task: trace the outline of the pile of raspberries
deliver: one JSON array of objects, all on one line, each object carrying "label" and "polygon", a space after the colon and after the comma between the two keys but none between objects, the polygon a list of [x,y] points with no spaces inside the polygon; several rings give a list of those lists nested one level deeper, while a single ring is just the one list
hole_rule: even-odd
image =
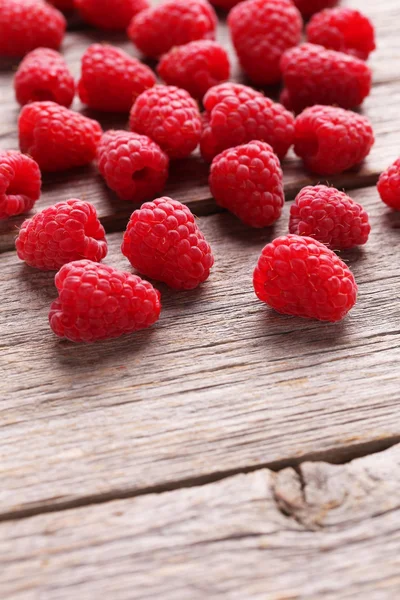
[{"label": "pile of raspberries", "polygon": [[[198,148],[209,167],[209,186],[216,203],[251,228],[269,227],[280,218],[285,201],[281,163],[291,147],[307,170],[324,178],[356,167],[368,156],[375,139],[369,119],[352,110],[361,106],[371,89],[371,71],[366,61],[375,48],[374,29],[368,18],[355,9],[338,7],[336,0],[166,0],[152,7],[144,0],[0,0],[0,56],[22,58],[14,79],[16,100],[22,107],[18,121],[20,152],[12,150],[0,152],[0,219],[4,219],[30,211],[40,196],[42,173],[66,170],[95,162],[106,184],[120,199],[137,204],[124,233],[121,251],[140,276],[102,263],[107,254],[107,239],[93,205],[79,199],[65,199],[24,221],[15,240],[18,257],[34,268],[57,271],[55,283],[59,295],[50,308],[49,321],[54,334],[75,342],[91,342],[119,336],[151,326],[159,319],[161,309],[160,292],[144,277],[177,290],[192,290],[207,280],[214,263],[213,253],[188,206],[162,195],[171,162],[186,158]],[[301,189],[290,209],[289,233],[264,246],[254,271],[253,284],[257,297],[280,313],[334,322],[342,320],[357,300],[357,286],[353,274],[335,252],[366,243],[371,230],[367,212],[344,192],[322,184]],[[59,50],[67,27],[63,11],[75,10],[94,28],[124,30],[143,56],[157,60],[156,72],[119,48],[105,44],[91,44],[82,57],[80,80],[76,82]],[[230,11],[226,19],[239,63],[254,87],[229,82],[230,64],[227,52],[216,40],[218,18],[212,5]],[[96,111],[126,113],[127,129],[103,131],[98,122],[69,109],[76,95],[85,106]],[[400,158],[379,178],[378,189],[383,202],[400,211]],[[269,98],[260,88],[281,83],[280,103]]]}]

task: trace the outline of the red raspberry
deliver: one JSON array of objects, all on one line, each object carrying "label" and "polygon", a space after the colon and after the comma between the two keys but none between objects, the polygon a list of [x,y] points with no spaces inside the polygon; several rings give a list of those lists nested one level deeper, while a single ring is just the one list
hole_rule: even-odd
[{"label": "red raspberry", "polygon": [[52,303],[49,315],[50,326],[56,335],[74,342],[91,342],[113,338],[149,327],[155,323],[159,318],[161,308],[160,293],[148,282],[135,275],[118,270],[109,266],[85,260],[79,260],[63,266],[54,279],[60,297]]},{"label": "red raspberry", "polygon": [[375,38],[374,27],[368,18],[358,11],[347,7],[333,9],[328,9],[316,14],[311,20],[306,29],[308,41],[315,44],[319,44],[327,48],[344,52],[348,54],[353,55],[361,59],[366,60],[371,52],[376,48],[375,43]]},{"label": "red raspberry", "polygon": [[218,43],[210,40],[198,40],[182,46],[175,47],[162,57],[157,69],[159,75],[168,85],[175,85],[187,90],[193,97],[202,99],[207,90],[213,86],[229,78],[230,70],[230,65],[227,53]]},{"label": "red raspberry", "polygon": [[6,152],[0,152],[0,219],[6,219],[12,216],[21,214],[30,210],[39,198],[41,189],[41,174],[37,163],[29,157],[14,151],[8,151]]},{"label": "red raspberry", "polygon": [[207,0],[167,0],[160,5],[141,12],[132,21],[128,30],[128,34],[132,41],[143,54],[155,58],[167,52],[175,46],[183,45],[195,40],[204,39],[214,39],[217,22],[217,18],[215,12]]},{"label": "red raspberry", "polygon": [[51,49],[43,48],[39,48],[29,53],[20,64],[14,79],[14,84],[17,101],[22,105],[35,101],[50,100],[67,107],[71,106],[75,93],[75,82],[62,56],[57,52]]},{"label": "red raspberry", "polygon": [[390,207],[396,210],[400,210],[400,157],[386,171],[381,174],[377,185],[378,191],[383,202],[387,204]]},{"label": "red raspberry", "polygon": [[357,165],[367,157],[374,143],[374,134],[370,123],[367,118],[353,112],[335,107],[316,105],[305,110],[296,118],[294,146],[295,153],[302,158],[305,165],[310,171],[323,175],[331,175],[340,173]]},{"label": "red raspberry", "polygon": [[58,9],[65,12],[73,10],[74,6],[74,0],[46,0],[51,4],[55,6]]},{"label": "red raspberry", "polygon": [[271,225],[280,217],[284,203],[283,176],[279,160],[269,145],[260,141],[253,141],[247,144],[226,150],[221,154],[214,158],[211,168],[209,181],[212,194],[219,205],[233,213],[245,223],[253,227],[265,227]]},{"label": "red raspberry", "polygon": [[232,37],[233,43],[242,67],[251,80],[257,84],[262,85],[277,83],[281,80],[280,60],[283,53],[289,48],[298,44],[301,39],[303,21],[299,12],[290,0],[247,0],[238,4],[229,14],[228,22]]},{"label": "red raspberry", "polygon": [[307,18],[316,13],[324,9],[331,8],[337,5],[339,0],[292,0],[300,12],[302,13],[303,17]]},{"label": "red raspberry", "polygon": [[260,92],[250,87],[240,84],[230,82],[226,82],[212,87],[203,98],[203,104],[206,111],[211,112],[218,103],[233,96],[238,98],[242,103],[255,98],[260,98],[265,96]]},{"label": "red raspberry", "polygon": [[83,116],[53,102],[35,102],[25,106],[20,113],[19,122],[19,139],[21,151],[32,156],[37,162],[43,171],[58,171],[88,164],[95,158],[97,145],[102,134],[102,130],[98,122]]},{"label": "red raspberry", "polygon": [[341,321],[356,303],[357,295],[357,286],[353,274],[344,262],[331,250],[321,243],[311,238],[294,235],[287,235],[276,239],[264,247],[254,273],[254,287],[257,297],[280,313],[332,322]]},{"label": "red raspberry", "polygon": [[107,255],[107,244],[103,227],[98,219],[94,206],[90,203],[75,199],[60,202],[45,209],[25,221],[22,225],[16,240],[16,247],[19,258],[32,267],[44,270],[57,270],[66,263],[83,258],[94,261],[99,262]]},{"label": "red raspberry", "polygon": [[101,139],[98,148],[98,167],[108,186],[117,193],[121,199],[138,203],[152,198],[163,190],[167,180],[169,160],[167,156],[156,143],[146,136],[124,131],[107,131]]},{"label": "red raspberry", "polygon": [[148,8],[149,4],[147,0],[75,0],[75,6],[79,11],[85,21],[93,26],[101,29],[118,30],[125,30],[128,26],[133,17],[143,10]]},{"label": "red raspberry", "polygon": [[40,47],[59,48],[64,37],[66,26],[66,21],[62,13],[42,0],[0,0],[0,55],[7,56],[22,56],[34,49]]},{"label": "red raspberry", "polygon": [[[312,44],[304,44],[298,47],[288,50],[281,59],[281,67],[287,92],[285,105],[289,106],[299,112],[308,106],[316,104],[338,105],[344,108],[353,108],[359,106],[370,93],[371,85],[371,71],[364,61],[340,52],[325,49],[321,46]],[[286,97],[281,97],[282,102]]]},{"label": "red raspberry", "polygon": [[145,90],[155,85],[156,79],[151,69],[126,53],[122,50],[110,45],[94,44],[87,49],[82,58],[82,74],[78,86],[78,90],[81,101],[96,110],[115,112],[129,112],[136,98]]},{"label": "red raspberry", "polygon": [[290,210],[289,232],[298,235],[312,237],[329,247],[337,250],[349,248],[366,243],[371,229],[367,213],[362,206],[354,201],[347,195],[339,190],[322,185],[304,187],[297,196]]},{"label": "red raspberry", "polygon": [[188,156],[197,146],[200,140],[201,130],[201,120],[198,105],[188,92],[173,86],[156,85],[142,93],[137,99],[131,110],[130,119],[130,130],[149,136],[172,158],[183,158]]},{"label": "red raspberry", "polygon": [[214,261],[211,249],[197,225],[194,217],[189,208],[177,201],[164,197],[145,204],[133,213],[129,222],[124,236],[121,250],[135,268],[145,276],[164,282],[172,288],[183,290],[194,289],[208,278]]}]

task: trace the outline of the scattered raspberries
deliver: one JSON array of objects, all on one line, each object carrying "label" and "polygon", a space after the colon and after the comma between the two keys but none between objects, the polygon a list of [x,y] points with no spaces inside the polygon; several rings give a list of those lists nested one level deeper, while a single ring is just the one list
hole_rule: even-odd
[{"label": "scattered raspberries", "polygon": [[103,227],[98,220],[95,208],[90,203],[75,199],[60,202],[38,213],[23,223],[16,241],[17,252],[20,259],[25,261],[30,266],[45,270],[57,270],[66,263],[83,258],[98,262],[102,260],[107,254],[107,244]]},{"label": "scattered raspberries", "polygon": [[339,0],[292,0],[305,19],[316,13],[325,9],[334,7],[338,4]]},{"label": "scattered raspberries", "polygon": [[104,111],[129,112],[136,98],[145,90],[155,85],[156,79],[151,69],[136,59],[130,56],[122,50],[110,45],[94,44],[87,49],[82,58],[82,73],[78,86],[78,90],[81,101],[94,109]]},{"label": "scattered raspberries", "polygon": [[147,0],[75,0],[75,6],[80,12],[84,20],[95,27],[102,29],[121,30],[125,30],[128,26],[132,18],[141,11],[148,8],[149,4]]},{"label": "scattered raspberries", "polygon": [[271,225],[280,217],[284,203],[283,176],[279,160],[269,145],[260,141],[253,141],[244,145],[231,148],[214,158],[211,167],[209,182],[212,193],[218,205],[229,210],[247,224],[253,227],[265,227]]},{"label": "scattered raspberries", "polygon": [[285,89],[281,99],[287,108],[299,112],[306,107],[316,104],[337,105],[349,109],[359,106],[370,93],[372,76],[370,68],[360,59],[313,44],[304,44],[289,50],[282,56],[281,65]]},{"label": "scattered raspberries", "polygon": [[18,215],[28,211],[32,208],[40,196],[41,186],[41,174],[37,163],[29,157],[14,151],[9,151],[5,152],[0,152],[0,219],[6,219],[12,216]]},{"label": "scattered raspberries", "polygon": [[294,139],[294,116],[283,107],[250,88],[238,84],[226,83],[210,89],[204,99],[204,105],[207,112],[203,117],[203,127],[200,146],[202,155],[205,160],[210,161],[225,149],[255,140],[261,140],[270,144],[277,155],[281,159],[285,156]]},{"label": "scattered raspberries", "polygon": [[14,84],[17,101],[22,105],[35,101],[50,100],[67,107],[71,106],[75,93],[75,82],[62,56],[54,50],[46,48],[39,48],[29,53],[20,64],[14,79]]},{"label": "scattered raspberries", "polygon": [[297,196],[290,210],[289,232],[293,234],[312,237],[335,250],[339,250],[349,248],[366,243],[371,229],[367,213],[362,206],[351,199],[348,195],[333,188],[322,185],[304,187]]},{"label": "scattered raspberries", "polygon": [[368,18],[359,11],[346,7],[329,10],[328,9],[314,15],[307,27],[307,35],[308,41],[314,44],[319,44],[327,48],[347,53],[355,56],[361,59],[366,60],[371,52],[376,48],[375,43],[375,38],[374,27]]},{"label": "scattered raspberries", "polygon": [[227,53],[223,47],[216,42],[209,40],[198,40],[185,45],[172,48],[169,52],[162,57],[157,69],[159,76],[169,85],[174,85],[187,90],[194,98],[202,99],[209,88],[229,79],[230,69],[229,59]]},{"label": "scattered raspberries", "polygon": [[52,6],[42,0],[0,0],[0,55],[7,56],[22,56],[34,49],[40,47],[52,48],[57,50],[60,46],[65,33],[66,21],[62,13]]},{"label": "scattered raspberries", "polygon": [[137,276],[117,270],[111,267],[86,260],[79,260],[63,266],[54,279],[60,297],[52,303],[49,315],[50,326],[56,335],[74,342],[92,342],[116,337],[149,327],[158,320],[161,308],[159,292],[148,282]]},{"label": "scattered raspberries", "polygon": [[124,131],[107,131],[101,139],[98,148],[98,167],[108,186],[116,192],[121,199],[136,202],[141,202],[152,198],[163,190],[168,176],[169,158],[154,141],[146,136]]},{"label": "scattered raspberries", "polygon": [[303,21],[299,12],[294,6],[291,0],[247,0],[238,4],[229,14],[228,21],[234,46],[241,64],[244,70],[251,80],[260,85],[265,85],[279,82],[281,78],[280,63],[281,56],[287,49],[297,45],[301,39]]},{"label": "scattered raspberries", "polygon": [[155,58],[167,52],[175,46],[183,45],[195,40],[206,39],[214,39],[217,22],[217,18],[214,10],[207,0],[168,0],[159,5],[141,12],[132,21],[128,30],[128,34],[132,41],[143,54]]},{"label": "scattered raspberries", "polygon": [[331,250],[321,243],[311,238],[294,235],[287,235],[276,239],[264,247],[254,273],[254,287],[257,297],[280,313],[332,322],[340,321],[356,303],[357,295],[357,287],[353,274],[343,261]]},{"label": "scattered raspberries", "polygon": [[183,290],[194,289],[208,278],[214,261],[211,249],[197,225],[194,217],[189,208],[177,201],[164,197],[145,204],[133,213],[129,222],[124,236],[121,250],[135,268],[142,274],[153,279],[165,282],[171,288]]},{"label": "scattered raspberries", "polygon": [[397,159],[386,171],[381,174],[377,185],[380,196],[383,202],[387,204],[390,207],[396,210],[400,210],[400,159]]},{"label": "scattered raspberries", "polygon": [[200,140],[201,130],[201,120],[198,105],[187,91],[173,86],[156,85],[142,93],[137,99],[131,110],[130,119],[130,130],[149,136],[172,158],[183,158],[188,156],[197,146]]},{"label": "scattered raspberries", "polygon": [[331,175],[340,173],[357,165],[369,154],[374,142],[374,134],[370,123],[367,118],[353,112],[336,107],[316,105],[305,110],[296,118],[294,146],[295,153],[302,158],[305,165],[310,171],[323,175]]},{"label": "scattered raspberries", "polygon": [[25,106],[20,113],[18,125],[19,129],[19,139],[21,151],[32,156],[43,171],[58,171],[88,164],[95,158],[97,145],[102,133],[100,125],[95,121],[85,117],[53,102],[35,102]]}]

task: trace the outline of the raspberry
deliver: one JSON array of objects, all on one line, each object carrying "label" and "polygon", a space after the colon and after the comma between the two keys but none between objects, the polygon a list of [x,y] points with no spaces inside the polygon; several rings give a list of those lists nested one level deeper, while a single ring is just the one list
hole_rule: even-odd
[{"label": "raspberry", "polygon": [[25,106],[20,113],[19,122],[19,139],[21,151],[32,156],[37,162],[43,171],[58,171],[88,164],[95,158],[97,144],[102,134],[102,130],[98,122],[83,116],[53,102],[35,102]]},{"label": "raspberry", "polygon": [[17,101],[22,105],[35,101],[50,100],[67,107],[71,106],[75,93],[75,82],[62,56],[57,52],[51,49],[43,48],[39,48],[29,53],[20,64],[14,79],[14,84]]},{"label": "raspberry", "polygon": [[287,235],[276,239],[264,247],[254,272],[254,287],[257,297],[280,313],[332,322],[340,321],[356,303],[357,295],[357,286],[353,274],[344,262],[331,250],[321,243],[311,238],[294,235]]},{"label": "raspberry", "polygon": [[75,0],[75,6],[79,11],[85,21],[93,26],[101,29],[118,30],[125,30],[134,16],[138,14],[139,12],[148,8],[149,4],[147,0]]},{"label": "raspberry", "polygon": [[228,21],[235,49],[242,67],[251,80],[257,84],[262,85],[277,83],[281,80],[280,60],[283,53],[289,48],[298,44],[301,39],[303,21],[299,12],[290,0],[247,0],[238,4],[229,14]]},{"label": "raspberry", "polygon": [[400,159],[397,159],[386,171],[381,174],[377,185],[378,191],[383,202],[387,204],[390,207],[396,210],[400,210]]},{"label": "raspberry", "polygon": [[110,45],[94,44],[87,49],[82,58],[82,74],[78,86],[78,90],[81,101],[96,110],[115,112],[129,112],[136,98],[145,90],[155,85],[156,79],[151,69],[126,53],[122,50]]},{"label": "raspberry", "polygon": [[253,141],[247,144],[226,150],[214,159],[211,168],[209,181],[212,194],[219,205],[229,210],[245,223],[253,227],[265,227],[271,225],[280,217],[284,203],[283,176],[279,160],[269,145],[260,141]]},{"label": "raspberry", "polygon": [[357,57],[361,59],[366,60],[371,52],[376,48],[375,43],[375,35],[373,26],[369,19],[358,11],[347,7],[333,9],[328,9],[316,14],[311,20],[306,29],[308,41],[315,44],[319,44],[327,48],[343,52]]},{"label": "raspberry", "polygon": [[281,67],[287,94],[280,99],[297,112],[315,104],[337,105],[349,109],[359,106],[370,93],[372,76],[370,68],[361,60],[343,53],[325,49],[321,46],[312,44],[304,44],[298,47],[290,49],[282,56]]},{"label": "raspberry", "polygon": [[347,195],[339,190],[322,185],[304,187],[297,196],[290,210],[289,232],[294,234],[311,237],[331,248],[339,250],[349,248],[366,243],[371,229],[367,213],[361,205],[355,202]]},{"label": "raspberry", "polygon": [[66,21],[63,15],[56,8],[41,0],[0,0],[0,55],[7,56],[22,56],[34,49],[40,47],[49,47],[57,50],[60,46],[65,33]]},{"label": "raspberry", "polygon": [[316,13],[324,9],[331,8],[337,5],[339,0],[292,0],[305,19]]},{"label": "raspberry", "polygon": [[103,227],[97,217],[96,211],[93,205],[87,202],[76,199],[62,201],[43,210],[24,222],[21,227],[16,242],[18,257],[29,265],[44,270],[57,270],[66,263],[83,258],[98,262],[102,260],[107,254],[107,244]]},{"label": "raspberry", "polygon": [[214,39],[217,22],[217,18],[215,12],[207,0],[167,0],[160,5],[141,12],[132,21],[128,29],[128,34],[132,41],[143,54],[155,58],[167,52],[175,46],[183,45],[195,40],[206,39]]},{"label": "raspberry", "polygon": [[175,47],[162,57],[157,69],[159,75],[168,85],[175,85],[187,90],[193,97],[202,99],[208,89],[229,78],[230,70],[230,65],[228,56],[224,48],[214,41],[206,40],[198,40],[182,46]]},{"label": "raspberry", "polygon": [[124,131],[107,131],[101,139],[98,148],[98,164],[100,172],[105,179],[109,187],[116,192],[121,199],[129,201],[140,202],[150,199],[162,191],[167,180],[169,160],[167,156],[156,143],[146,136]]},{"label": "raspberry", "polygon": [[183,290],[194,289],[208,278],[214,261],[211,249],[197,226],[193,215],[188,207],[167,197],[162,197],[144,205],[133,213],[129,222],[124,236],[121,250],[135,268],[145,276],[164,282],[172,288]]},{"label": "raspberry", "polygon": [[41,174],[37,163],[29,157],[14,151],[8,151],[6,152],[0,152],[0,219],[6,219],[12,216],[21,214],[30,210],[39,198],[41,189]]},{"label": "raspberry", "polygon": [[74,6],[74,0],[46,0],[51,4],[55,6],[58,9],[65,12],[73,10]]},{"label": "raspberry", "polygon": [[353,112],[335,107],[316,105],[305,110],[295,120],[295,130],[294,149],[296,154],[301,157],[305,165],[310,171],[323,175],[331,175],[340,173],[357,165],[369,154],[374,142],[374,134],[370,123],[367,118]]},{"label": "raspberry", "polygon": [[56,335],[74,342],[91,342],[119,337],[124,334],[130,333],[152,326],[159,318],[161,308],[160,293],[148,282],[135,275],[118,270],[109,266],[85,260],[79,260],[63,266],[54,279],[60,297],[51,304],[49,316],[50,327]]},{"label": "raspberry", "polygon": [[238,98],[242,104],[255,98],[260,98],[264,97],[262,93],[255,90],[251,87],[235,83],[227,82],[215,86],[209,90],[203,99],[203,104],[206,111],[211,112],[219,102],[233,96]]},{"label": "raspberry", "polygon": [[137,99],[131,110],[130,119],[130,129],[138,133],[147,135],[152,139],[172,158],[183,158],[188,156],[197,146],[200,140],[201,130],[201,119],[197,104],[187,91],[173,86],[156,85],[142,93]]}]

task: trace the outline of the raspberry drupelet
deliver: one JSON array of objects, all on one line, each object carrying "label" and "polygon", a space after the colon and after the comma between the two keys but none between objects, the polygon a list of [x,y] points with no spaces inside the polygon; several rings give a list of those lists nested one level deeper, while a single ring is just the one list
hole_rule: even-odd
[{"label": "raspberry drupelet", "polygon": [[293,0],[294,3],[303,16],[304,18],[308,18],[314,14],[323,10],[326,9],[335,7],[338,4],[339,0]]},{"label": "raspberry drupelet", "polygon": [[92,109],[109,112],[129,112],[136,98],[147,89],[155,85],[157,79],[151,69],[135,58],[130,56],[122,50],[113,46],[104,44],[93,44],[85,52],[82,59],[81,77],[78,86],[78,90],[81,101]]},{"label": "raspberry drupelet", "polygon": [[374,136],[371,124],[367,118],[359,114],[336,107],[315,105],[304,110],[296,119],[295,124],[294,147],[295,152],[303,161],[308,170],[321,175],[330,175],[337,174],[356,166],[367,157],[374,143]]},{"label": "raspberry drupelet", "polygon": [[280,217],[284,203],[283,176],[279,160],[269,145],[260,141],[252,141],[250,143],[229,149],[214,158],[211,167],[209,181],[211,191],[217,203],[224,208],[230,211],[248,225],[259,228],[269,226]]},{"label": "raspberry drupelet", "polygon": [[344,262],[331,250],[321,243],[311,238],[294,235],[288,235],[277,238],[264,247],[254,272],[253,281],[257,297],[280,313],[325,321],[336,322],[343,319],[356,302],[357,296],[357,286],[353,274]]},{"label": "raspberry drupelet", "polygon": [[211,249],[197,225],[194,217],[189,208],[177,201],[167,197],[163,197],[145,204],[133,213],[129,222],[124,236],[121,251],[141,274],[153,279],[162,281],[172,288],[180,290],[187,290],[195,288],[208,279],[214,260]]},{"label": "raspberry drupelet", "polygon": [[371,228],[369,222],[368,214],[361,205],[357,203],[346,194],[334,188],[323,185],[305,187],[300,191],[290,209],[289,229],[290,233],[314,238],[334,250],[348,249],[367,242]]},{"label": "raspberry drupelet", "polygon": [[291,0],[246,0],[241,2],[229,13],[228,22],[234,46],[242,67],[250,79],[258,85],[267,85],[279,82],[281,78],[280,61],[282,55],[287,49],[297,45],[301,39],[303,21],[300,14],[293,4]]},{"label": "raspberry drupelet", "polygon": [[400,157],[385,171],[381,175],[377,185],[378,191],[383,202],[393,209],[400,210]]},{"label": "raspberry drupelet", "polygon": [[85,260],[79,260],[64,265],[54,278],[59,295],[58,299],[52,303],[49,314],[50,327],[56,335],[74,342],[92,342],[114,338],[150,327],[159,319],[161,308],[160,293],[148,282],[135,275],[121,271],[109,266]]},{"label": "raspberry drupelet", "polygon": [[23,223],[16,241],[16,247],[19,258],[31,266],[43,270],[57,270],[66,263],[84,258],[93,261],[99,262],[107,255],[107,245],[104,228],[98,219],[96,211],[93,205],[87,202],[76,199],[60,202],[41,211]]},{"label": "raspberry drupelet", "polygon": [[136,15],[150,6],[148,0],[75,0],[75,8],[77,8],[85,21],[95,27],[108,30],[126,30],[132,19]]},{"label": "raspberry drupelet", "polygon": [[4,151],[0,153],[0,219],[4,219],[24,213],[31,209],[40,196],[41,188],[41,174],[38,164],[31,158],[16,151]]}]

